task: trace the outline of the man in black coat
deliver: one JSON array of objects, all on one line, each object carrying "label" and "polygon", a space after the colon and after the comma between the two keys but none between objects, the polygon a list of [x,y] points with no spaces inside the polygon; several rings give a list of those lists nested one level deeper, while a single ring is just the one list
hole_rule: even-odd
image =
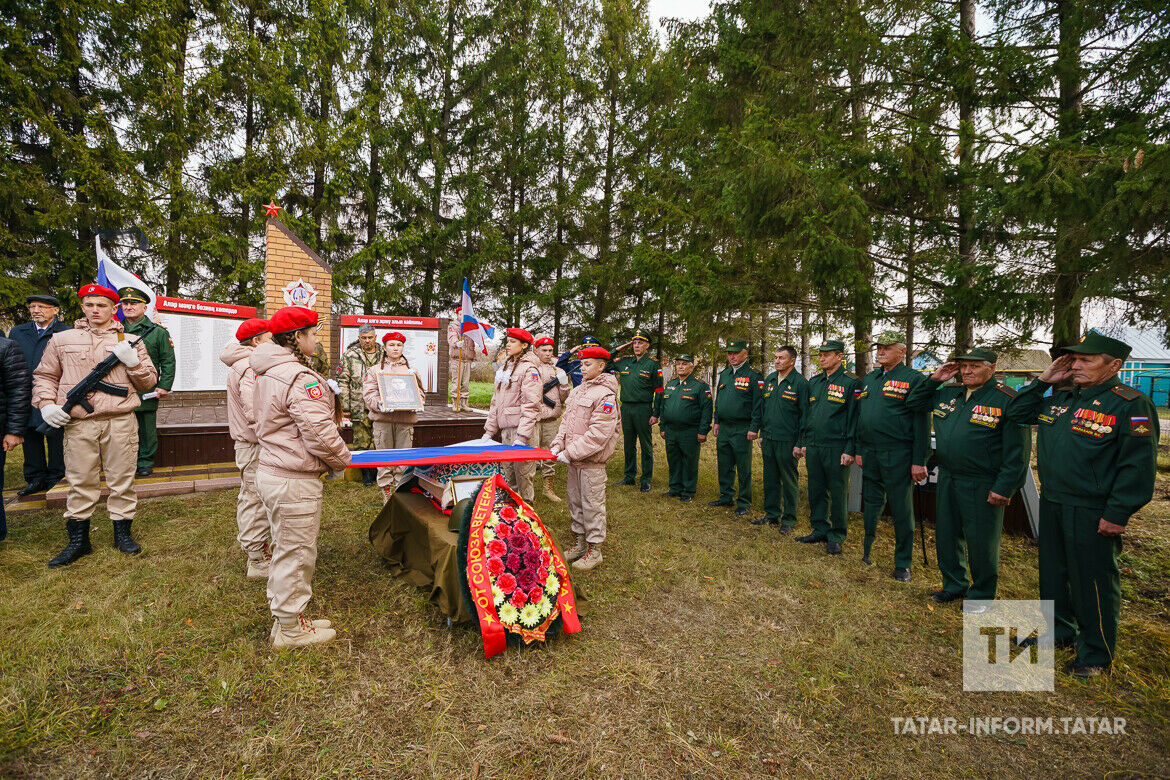
[{"label": "man in black coat", "polygon": [[[64,478],[63,428],[52,429],[49,434],[42,434],[35,429],[43,422],[39,411],[30,407],[26,410],[27,426],[23,432],[24,474],[27,485],[17,493],[22,496],[47,490]],[[50,338],[54,333],[71,329],[57,318],[59,303],[57,298],[48,293],[26,297],[31,321],[13,327],[8,337],[18,345],[23,356],[28,378],[25,399],[28,404],[31,392],[32,373],[39,363]]]},{"label": "man in black coat", "polygon": [[[3,490],[4,470],[7,453],[22,443],[22,436],[26,428],[30,408],[31,374],[27,368],[20,349],[11,339],[0,337],[0,425],[3,435],[0,451],[0,494]],[[7,529],[3,501],[0,499],[0,540],[6,538]]]}]

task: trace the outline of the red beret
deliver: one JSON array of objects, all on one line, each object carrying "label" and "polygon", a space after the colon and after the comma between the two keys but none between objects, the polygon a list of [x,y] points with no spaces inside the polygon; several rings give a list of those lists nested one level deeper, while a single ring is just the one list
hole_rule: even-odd
[{"label": "red beret", "polygon": [[293,332],[311,326],[317,325],[319,320],[318,313],[314,310],[299,306],[289,306],[278,310],[268,322],[270,331],[275,335]]},{"label": "red beret", "polygon": [[381,340],[383,344],[390,340],[397,340],[401,342],[405,343],[406,339],[403,334],[396,332],[388,332],[383,336]]},{"label": "red beret", "polygon": [[254,318],[250,318],[241,323],[236,332],[236,339],[239,341],[245,341],[269,330],[269,321],[264,319]]},{"label": "red beret", "polygon": [[529,344],[533,344],[533,336],[527,330],[520,328],[506,328],[506,336]]},{"label": "red beret", "polygon": [[534,347],[538,347],[546,345],[554,346],[554,340],[550,337],[544,337],[536,340],[533,344]]},{"label": "red beret", "polygon": [[593,358],[607,360],[611,359],[610,352],[601,347],[595,346],[590,346],[580,350],[578,357],[582,359],[587,358]]},{"label": "red beret", "polygon": [[79,298],[84,298],[88,296],[100,296],[108,298],[115,303],[119,303],[120,299],[118,293],[113,289],[97,284],[91,284],[83,286],[79,289],[78,294]]}]

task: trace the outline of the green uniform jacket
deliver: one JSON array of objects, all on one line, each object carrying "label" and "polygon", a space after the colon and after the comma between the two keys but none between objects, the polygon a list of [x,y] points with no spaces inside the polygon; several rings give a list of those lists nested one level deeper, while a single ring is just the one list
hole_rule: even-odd
[{"label": "green uniform jacket", "polygon": [[770,374],[765,381],[763,393],[762,433],[765,438],[771,441],[791,443],[795,446],[802,446],[801,437],[809,406],[809,381],[793,368],[784,379],[779,379],[778,371]]},{"label": "green uniform jacket", "polygon": [[[176,363],[174,348],[168,332],[163,326],[159,325],[144,338],[144,344],[148,353],[158,372],[157,388],[170,391],[175,379]],[[124,324],[124,330],[127,338],[136,338],[152,324],[148,318],[144,316],[132,324]],[[144,412],[157,410],[158,398],[141,400],[141,404],[136,411]],[[140,398],[144,393],[139,393]]]},{"label": "green uniform jacket", "polygon": [[992,380],[973,392],[968,399],[963,384],[943,386],[940,382],[929,378],[912,389],[905,402],[915,409],[933,409],[932,416],[938,465],[952,475],[991,481],[991,490],[1001,496],[1010,497],[1023,485],[1031,451],[1031,434],[1029,428],[1006,420],[1004,409],[1017,392]]},{"label": "green uniform jacket", "polygon": [[656,394],[661,393],[663,386],[661,366],[647,354],[640,359],[632,356],[625,357],[613,362],[613,367],[619,382],[621,403],[639,403],[650,404],[654,402]]},{"label": "green uniform jacket", "polygon": [[1044,397],[1052,385],[1038,379],[1023,388],[1007,406],[1006,417],[1019,424],[1038,424],[1038,469],[1044,497],[1056,503],[1102,509],[1102,518],[1114,524],[1125,525],[1130,517],[1152,499],[1156,469],[1157,445],[1160,429],[1155,407],[1149,397],[1114,378],[1094,387],[1054,389],[1051,397]]},{"label": "green uniform jacket", "polygon": [[764,378],[747,363],[743,363],[736,372],[729,366],[719,372],[718,389],[715,395],[715,424],[726,423],[733,425],[747,425],[749,433],[760,433],[760,420],[764,415]]},{"label": "green uniform jacket", "polygon": [[843,454],[853,455],[855,451],[856,399],[860,391],[860,384],[856,377],[846,372],[842,366],[828,377],[822,372],[809,379],[809,406],[800,440],[803,446],[822,446],[829,447],[840,446]]},{"label": "green uniform jacket", "polygon": [[694,429],[700,435],[707,435],[711,429],[712,417],[712,394],[708,384],[698,379],[692,374],[685,381],[676,377],[668,382],[655,405],[653,415],[659,417],[662,428],[671,430]]},{"label": "green uniform jacket", "polygon": [[867,449],[882,450],[905,445],[911,452],[913,465],[925,466],[930,453],[929,422],[930,415],[926,408],[914,409],[907,403],[907,396],[926,380],[920,373],[901,363],[886,373],[880,367],[868,373],[862,381],[857,401],[856,447],[863,452]]}]

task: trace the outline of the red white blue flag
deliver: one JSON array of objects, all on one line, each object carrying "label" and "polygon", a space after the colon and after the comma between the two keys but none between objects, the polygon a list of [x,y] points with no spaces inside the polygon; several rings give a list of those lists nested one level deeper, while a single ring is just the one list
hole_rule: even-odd
[{"label": "red white blue flag", "polygon": [[480,320],[475,316],[467,279],[465,278],[463,282],[461,309],[461,334],[472,339],[484,355],[488,355],[487,342],[495,336],[495,329],[487,323]]}]

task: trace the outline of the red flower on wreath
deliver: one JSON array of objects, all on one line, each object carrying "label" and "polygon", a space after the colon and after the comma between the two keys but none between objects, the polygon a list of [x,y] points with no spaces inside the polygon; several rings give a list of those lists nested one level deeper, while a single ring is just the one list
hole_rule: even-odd
[{"label": "red flower on wreath", "polygon": [[[543,583],[547,581],[548,576],[548,572],[547,568],[543,567],[537,570],[537,578],[539,582]],[[490,569],[490,563],[489,566]]]},{"label": "red flower on wreath", "polygon": [[496,583],[505,594],[510,594],[514,592],[516,587],[516,580],[515,576],[508,572],[504,572],[497,578]]},{"label": "red flower on wreath", "polygon": [[499,523],[494,527],[494,531],[497,537],[506,538],[511,531],[510,526],[505,523]]},{"label": "red flower on wreath", "polygon": [[516,589],[511,598],[511,604],[518,609],[524,606],[527,600],[526,595],[522,592]]},{"label": "red flower on wreath", "polygon": [[526,521],[521,520],[514,525],[514,531],[518,532],[522,534],[528,534],[531,529],[530,525]]},{"label": "red flower on wreath", "polygon": [[534,604],[540,601],[543,595],[543,589],[539,586],[535,586],[529,591],[528,600]]},{"label": "red flower on wreath", "polygon": [[[548,550],[542,549],[540,553],[541,559],[541,567],[547,569],[551,562],[551,556]],[[541,578],[543,581],[544,577]]]},{"label": "red flower on wreath", "polygon": [[503,562],[499,557],[494,557],[489,559],[487,566],[489,572],[493,578],[499,578],[505,571]]},{"label": "red flower on wreath", "polygon": [[501,540],[497,538],[490,541],[487,545],[487,550],[490,556],[495,557],[501,557],[507,553],[507,545]]},{"label": "red flower on wreath", "polygon": [[503,520],[511,522],[516,520],[518,516],[516,510],[508,505],[499,510],[499,515]]}]

